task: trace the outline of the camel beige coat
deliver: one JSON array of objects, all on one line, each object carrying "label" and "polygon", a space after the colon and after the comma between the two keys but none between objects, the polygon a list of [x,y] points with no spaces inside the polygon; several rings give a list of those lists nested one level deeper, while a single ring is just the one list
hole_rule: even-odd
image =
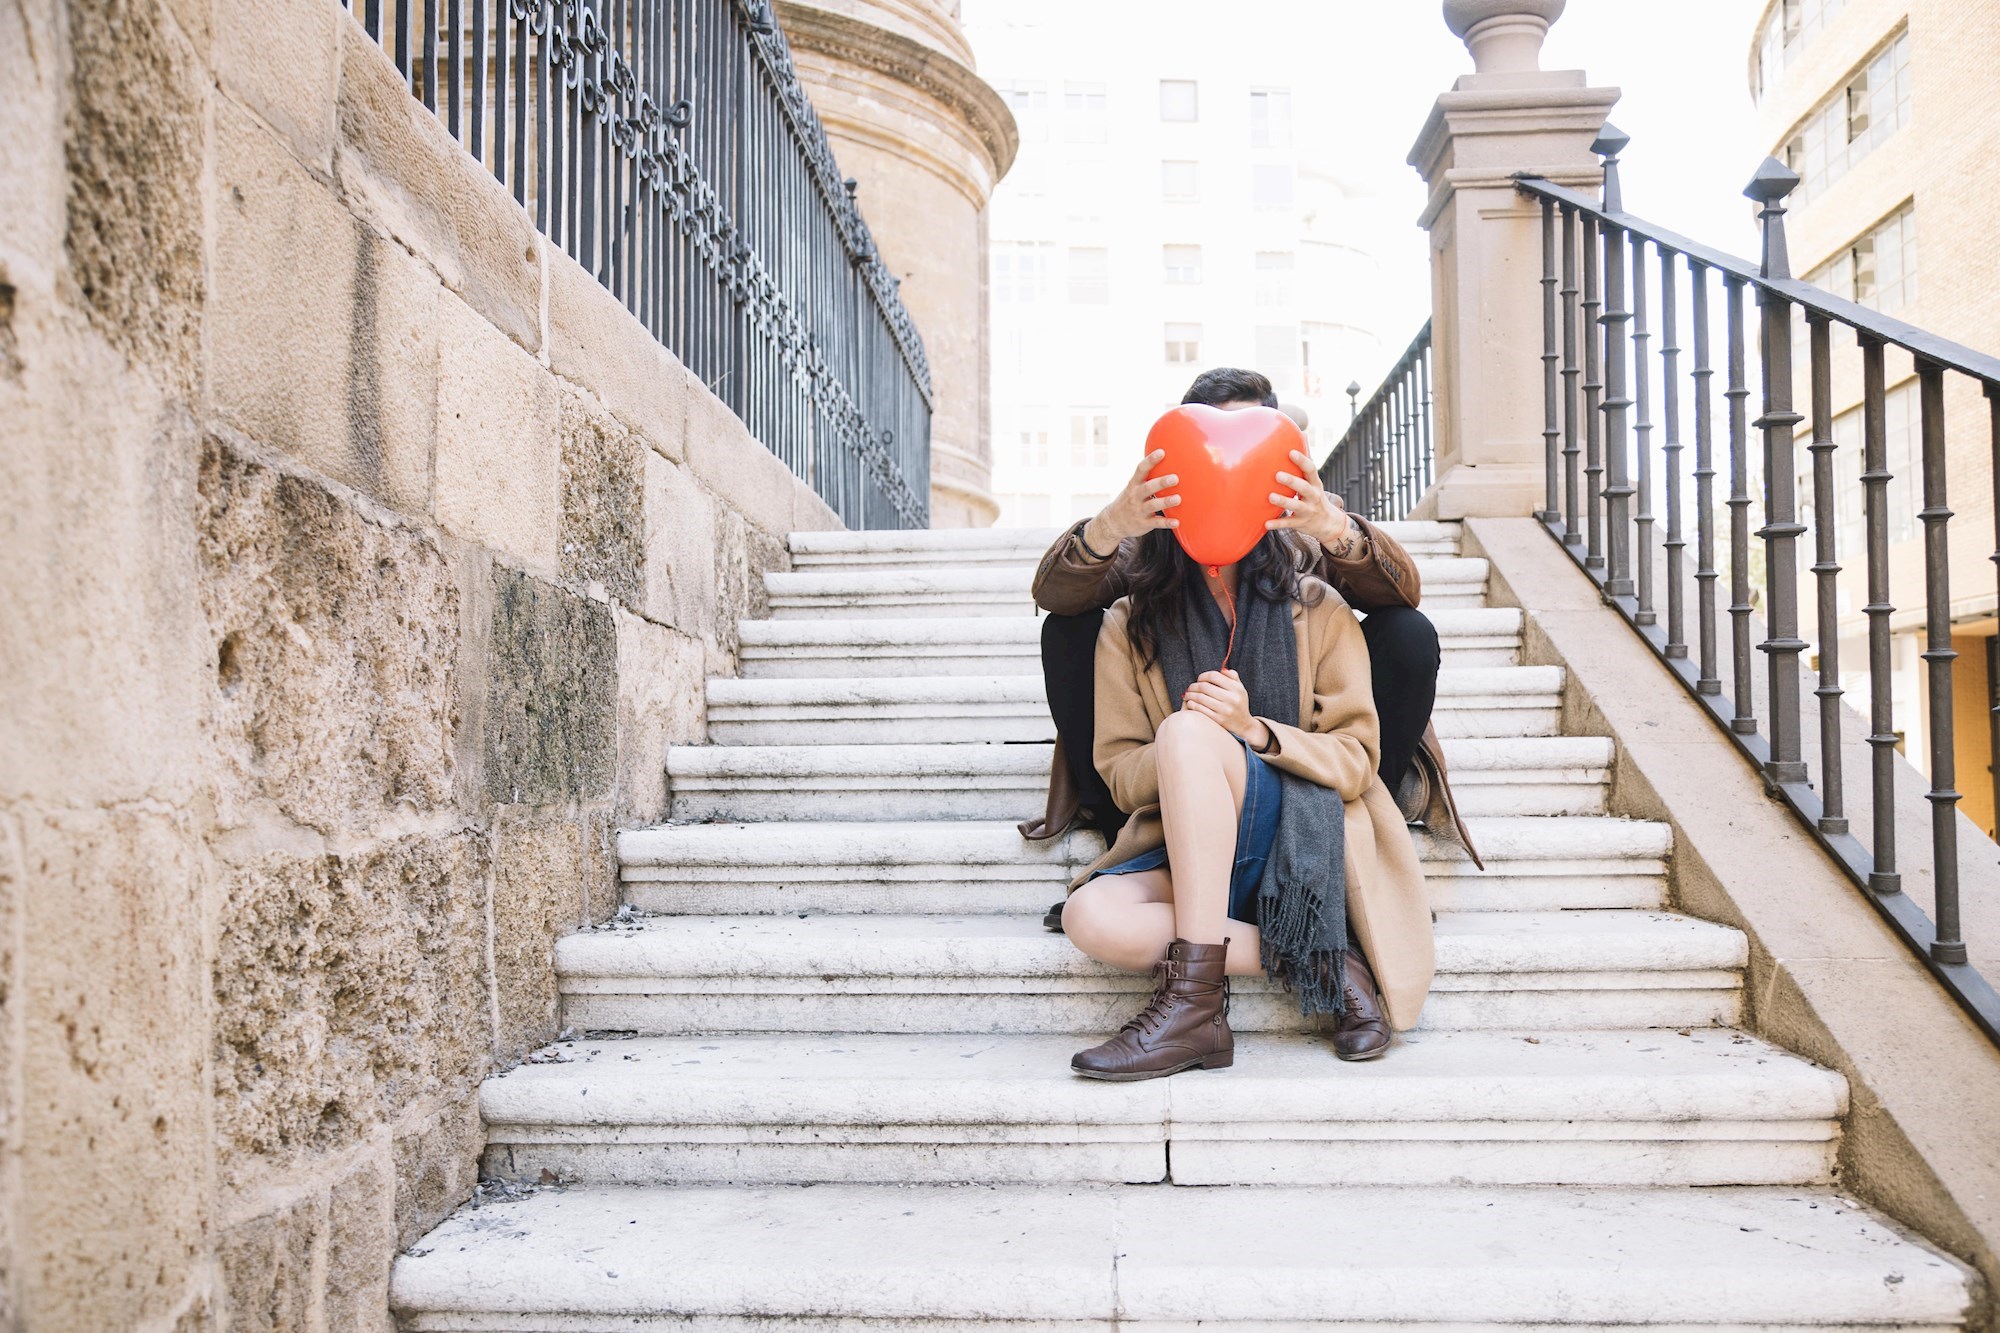
[{"label": "camel beige coat", "polygon": [[[1379,744],[1366,643],[1355,615],[1332,587],[1309,577],[1304,581],[1324,593],[1319,605],[1292,607],[1300,665],[1300,728],[1265,719],[1275,738],[1266,763],[1339,792],[1345,802],[1348,905],[1351,927],[1373,969],[1391,1025],[1402,1031],[1416,1026],[1433,978],[1434,952],[1431,914],[1419,861],[1405,821],[1376,772]],[[1119,807],[1132,815],[1111,847],[1079,879],[1164,844],[1154,738],[1159,724],[1175,707],[1159,664],[1142,669],[1127,633],[1129,599],[1120,599],[1106,614],[1096,648],[1094,761]]]}]

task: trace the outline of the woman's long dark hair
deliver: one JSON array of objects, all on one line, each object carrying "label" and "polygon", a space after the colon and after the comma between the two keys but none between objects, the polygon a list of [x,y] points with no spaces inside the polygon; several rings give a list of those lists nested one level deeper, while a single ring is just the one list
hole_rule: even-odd
[{"label": "woman's long dark hair", "polygon": [[[1142,666],[1149,667],[1158,661],[1161,642],[1184,633],[1187,600],[1192,590],[1207,595],[1201,566],[1185,553],[1171,530],[1157,529],[1147,532],[1139,543],[1139,558],[1132,571],[1128,594],[1131,603],[1127,625],[1128,636],[1139,652]],[[1273,601],[1297,601],[1308,607],[1323,601],[1323,589],[1305,584],[1304,576],[1316,564],[1308,546],[1279,531],[1270,531],[1239,563],[1236,597],[1239,603],[1252,595]]]}]

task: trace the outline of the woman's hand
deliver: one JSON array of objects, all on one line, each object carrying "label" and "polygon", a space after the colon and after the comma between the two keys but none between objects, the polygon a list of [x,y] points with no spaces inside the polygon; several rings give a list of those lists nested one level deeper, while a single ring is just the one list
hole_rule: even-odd
[{"label": "woman's hand", "polygon": [[1165,511],[1182,503],[1180,496],[1162,494],[1178,484],[1178,475],[1170,473],[1149,481],[1146,475],[1165,458],[1164,451],[1154,450],[1142,459],[1124,488],[1083,530],[1083,539],[1091,551],[1110,555],[1122,541],[1154,529],[1179,527],[1179,520],[1166,515]]},{"label": "woman's hand", "polygon": [[1267,521],[1266,530],[1299,530],[1314,538],[1322,547],[1332,549],[1347,539],[1354,528],[1339,498],[1324,490],[1307,455],[1297,450],[1290,452],[1290,458],[1300,475],[1284,472],[1277,473],[1276,480],[1281,486],[1290,487],[1294,494],[1270,493],[1269,500],[1285,510],[1284,516]]},{"label": "woman's hand", "polygon": [[1205,672],[1189,687],[1182,700],[1182,708],[1209,718],[1231,734],[1244,740],[1260,751],[1269,748],[1270,734],[1268,726],[1250,713],[1247,691],[1235,670]]}]

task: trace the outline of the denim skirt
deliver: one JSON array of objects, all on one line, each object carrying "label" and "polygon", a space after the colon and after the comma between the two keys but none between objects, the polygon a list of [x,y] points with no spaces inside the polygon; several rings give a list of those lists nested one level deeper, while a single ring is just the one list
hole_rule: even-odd
[{"label": "denim skirt", "polygon": [[[1283,791],[1277,772],[1244,742],[1246,761],[1245,792],[1236,841],[1229,896],[1228,917],[1256,925],[1257,891],[1276,836]],[[1169,866],[1168,852],[1164,845],[1101,870],[1100,875],[1135,873]]]}]

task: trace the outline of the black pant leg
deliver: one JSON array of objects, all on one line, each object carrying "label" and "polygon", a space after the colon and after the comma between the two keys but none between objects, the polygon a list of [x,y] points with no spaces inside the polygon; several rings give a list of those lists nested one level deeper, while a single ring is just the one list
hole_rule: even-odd
[{"label": "black pant leg", "polygon": [[1373,693],[1380,721],[1381,759],[1378,771],[1392,794],[1413,759],[1434,707],[1441,652],[1437,629],[1421,611],[1411,607],[1392,607],[1369,612],[1361,624],[1370,652]]},{"label": "black pant leg", "polygon": [[1096,609],[1072,616],[1045,614],[1041,638],[1043,672],[1048,703],[1084,807],[1089,810],[1100,827],[1113,828],[1123,821],[1092,759],[1095,723],[1094,704],[1094,669],[1096,644],[1104,613]]}]

